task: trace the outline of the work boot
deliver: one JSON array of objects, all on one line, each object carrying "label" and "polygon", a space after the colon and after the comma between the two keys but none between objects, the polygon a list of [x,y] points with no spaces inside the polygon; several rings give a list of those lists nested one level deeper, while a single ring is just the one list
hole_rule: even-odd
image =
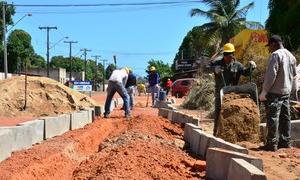
[{"label": "work boot", "polygon": [[126,120],[131,120],[131,115],[125,115]]},{"label": "work boot", "polygon": [[265,146],[261,146],[257,149],[261,150],[266,151],[273,151],[274,152],[278,150],[277,145],[263,145]]},{"label": "work boot", "polygon": [[291,148],[293,146],[289,143],[290,144],[284,144],[278,143],[278,149],[283,148]]}]

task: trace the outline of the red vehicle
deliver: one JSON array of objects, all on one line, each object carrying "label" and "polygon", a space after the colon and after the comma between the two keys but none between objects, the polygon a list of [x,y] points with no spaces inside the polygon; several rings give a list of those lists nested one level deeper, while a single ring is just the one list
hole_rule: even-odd
[{"label": "red vehicle", "polygon": [[180,98],[184,96],[187,96],[193,84],[196,80],[195,78],[186,78],[184,79],[179,79],[177,80],[172,84],[171,91],[172,96],[178,97]]}]

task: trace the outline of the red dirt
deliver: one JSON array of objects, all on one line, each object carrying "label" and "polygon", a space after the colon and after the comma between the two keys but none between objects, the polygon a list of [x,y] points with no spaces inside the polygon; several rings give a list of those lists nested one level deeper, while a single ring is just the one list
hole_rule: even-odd
[{"label": "red dirt", "polygon": [[[163,118],[157,116],[157,109],[149,108],[144,108],[146,101],[146,96],[136,97],[139,107],[135,107],[132,113],[133,117],[130,122],[126,121],[121,110],[114,110],[111,114],[111,118],[106,119],[100,118],[81,129],[68,132],[61,136],[52,138],[30,148],[32,149],[14,152],[10,158],[0,163],[0,179],[91,179],[199,179],[205,179],[205,162],[198,159],[188,154],[184,149],[183,134],[183,130],[179,125],[173,124],[169,121]],[[271,152],[257,151],[257,144],[244,143],[242,145],[250,148],[250,154],[254,155],[263,159],[265,172],[269,179],[296,179],[300,177],[300,149],[296,148],[290,149],[281,149],[277,152]],[[103,105],[105,97],[105,93],[97,93],[94,98]],[[212,123],[206,122],[205,130],[211,131],[212,127]],[[198,115],[198,111],[194,111],[194,113],[189,113]]]},{"label": "red dirt", "polygon": [[[111,118],[105,119],[99,118],[93,123],[81,129],[65,133],[64,135],[50,139],[30,149],[16,152],[8,159],[0,163],[0,179],[41,179],[39,178],[48,179],[87,179],[93,177],[99,179],[107,178],[114,179],[118,178],[141,179],[141,178],[150,179],[158,178],[165,179],[193,179],[204,178],[205,174],[205,162],[196,159],[190,156],[182,149],[184,144],[182,139],[183,129],[178,125],[172,124],[167,120],[157,116],[157,109],[135,107],[133,111],[133,117],[131,121],[128,121],[123,118],[123,111],[119,110],[114,110],[111,114]],[[139,97],[136,99],[145,99],[138,104],[145,104],[146,97]]]}]

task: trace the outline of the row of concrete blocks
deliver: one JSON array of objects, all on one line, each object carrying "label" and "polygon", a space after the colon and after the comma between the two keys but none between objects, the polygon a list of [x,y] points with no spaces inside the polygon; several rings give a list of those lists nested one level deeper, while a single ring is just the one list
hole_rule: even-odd
[{"label": "row of concrete blocks", "polygon": [[194,117],[189,115],[187,115],[183,113],[176,110],[172,110],[164,108],[159,108],[158,115],[163,117],[166,118],[172,122],[183,124],[190,123],[196,125],[194,126],[199,126],[200,120],[200,119]]},{"label": "row of concrete blocks", "polygon": [[81,128],[88,124],[93,122],[95,115],[95,108],[88,108],[90,109],[60,115],[56,117],[42,117],[38,119],[18,124],[15,126],[0,127],[0,161],[1,161],[9,157],[13,151],[16,151],[30,148],[34,144],[39,143],[44,140],[60,135],[70,130],[73,130]]},{"label": "row of concrete blocks", "polygon": [[184,131],[184,139],[186,143],[190,145],[191,151],[206,160],[206,177],[209,179],[247,179],[251,180],[266,179],[266,177],[263,172],[263,161],[256,157],[248,155],[248,150],[245,148],[238,145],[227,142],[222,139],[213,136],[209,134],[204,133],[199,126],[190,123],[186,123]]},{"label": "row of concrete blocks", "polygon": [[[300,120],[292,120],[291,123],[291,134],[292,146],[297,147],[299,147],[300,149]],[[267,131],[266,123],[260,123],[260,130],[261,136],[263,141],[266,141]]]}]

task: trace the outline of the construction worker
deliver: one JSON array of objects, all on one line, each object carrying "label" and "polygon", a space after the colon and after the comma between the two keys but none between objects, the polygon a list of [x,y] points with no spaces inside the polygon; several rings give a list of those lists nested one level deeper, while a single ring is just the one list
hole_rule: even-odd
[{"label": "construction worker", "polygon": [[166,94],[167,96],[169,92],[173,83],[171,80],[171,79],[168,78],[166,83],[165,86]]},{"label": "construction worker", "polygon": [[235,48],[233,44],[229,43],[228,43],[224,45],[223,50],[223,56],[221,60],[217,60],[210,63],[210,66],[214,72],[215,76],[215,107],[214,128],[214,135],[218,134],[217,133],[219,121],[219,115],[221,108],[220,90],[225,86],[237,85],[239,81],[240,76],[242,75],[249,76],[252,71],[252,70],[256,68],[256,63],[253,61],[249,61],[249,67],[245,68],[241,63],[236,60],[234,56]]},{"label": "construction worker", "polygon": [[146,87],[143,83],[139,83],[137,86],[137,89],[138,91],[140,97],[142,92],[143,93],[146,95]]},{"label": "construction worker", "polygon": [[156,97],[157,98],[159,91],[160,87],[159,86],[160,81],[160,77],[154,66],[151,66],[149,69],[148,79],[149,85],[149,89],[151,94],[152,100],[152,107],[154,107],[155,101]]},{"label": "construction worker", "polygon": [[129,70],[128,79],[126,84],[125,87],[128,93],[129,97],[129,103],[130,101],[129,105],[131,110],[133,109],[134,103],[134,94],[136,83],[136,77],[133,73],[132,69],[130,67]]},{"label": "construction worker", "polygon": [[284,47],[280,36],[274,34],[269,40],[267,45],[271,53],[269,61],[265,75],[263,84],[262,91],[259,96],[260,101],[265,102],[267,115],[267,135],[266,142],[264,146],[260,147],[260,149],[268,151],[275,151],[279,148],[291,148],[291,128],[290,105],[290,94],[292,89],[292,85],[293,81],[296,76],[296,60],[294,56],[286,49]]},{"label": "construction worker", "polygon": [[105,107],[104,118],[109,118],[111,102],[113,97],[116,92],[122,97],[124,105],[125,117],[130,120],[129,96],[126,89],[125,90],[125,85],[127,82],[129,71],[130,70],[126,67],[122,69],[117,69],[113,71],[109,79],[109,81],[107,89],[107,95],[105,103]]}]

